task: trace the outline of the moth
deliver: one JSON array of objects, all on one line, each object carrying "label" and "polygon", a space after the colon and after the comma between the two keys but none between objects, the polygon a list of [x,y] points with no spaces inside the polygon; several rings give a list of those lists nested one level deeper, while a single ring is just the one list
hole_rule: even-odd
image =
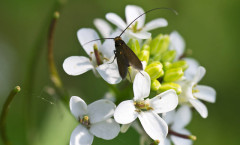
[{"label": "moth", "polygon": [[113,39],[115,43],[115,48],[114,52],[115,56],[113,61],[112,61],[113,63],[116,58],[117,60],[117,62],[119,73],[122,79],[125,79],[127,75],[128,71],[128,67],[131,66],[139,71],[143,70],[143,67],[141,62],[134,52],[130,49],[122,39],[121,37],[124,32],[139,18],[149,12],[160,9],[167,9],[172,11],[176,13],[173,9],[167,8],[157,8],[149,10],[144,13],[140,15],[136,18],[122,31],[120,35],[114,38],[102,38],[93,40],[86,43],[84,45],[94,41],[106,39]]}]

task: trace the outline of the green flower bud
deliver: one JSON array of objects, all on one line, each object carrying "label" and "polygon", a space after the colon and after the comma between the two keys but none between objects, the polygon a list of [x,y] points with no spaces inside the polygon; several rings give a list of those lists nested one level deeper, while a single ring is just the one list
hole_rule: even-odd
[{"label": "green flower bud", "polygon": [[149,75],[152,81],[153,80],[154,80],[162,76],[163,76],[164,72],[162,68],[163,68],[162,64],[160,62],[156,61],[154,62],[153,62],[146,67],[145,70]]},{"label": "green flower bud", "polygon": [[183,70],[181,69],[183,68],[171,68],[173,69],[169,69],[165,71],[164,80],[166,82],[173,82],[179,80],[184,74]]},{"label": "green flower bud", "polygon": [[158,80],[155,80],[151,81],[151,89],[154,91],[160,90],[159,89],[161,86],[160,82]]},{"label": "green flower bud", "polygon": [[149,49],[150,51],[150,46],[146,44],[144,44],[142,48],[142,52],[141,50],[139,55],[140,56],[138,56],[141,61],[146,61],[148,63],[150,55]]},{"label": "green flower bud", "polygon": [[164,52],[161,58],[161,62],[171,62],[175,59],[176,55],[176,51],[175,50],[172,50]]},{"label": "green flower bud", "polygon": [[163,65],[163,70],[165,71],[171,68],[171,63],[169,62],[164,62],[162,63]]},{"label": "green flower bud", "polygon": [[142,50],[139,55],[139,59],[142,61],[146,61],[148,64],[150,53],[150,52],[146,50]]},{"label": "green flower bud", "polygon": [[140,47],[139,43],[137,39],[130,39],[128,43],[127,44],[136,55],[137,55],[137,57],[140,52]]},{"label": "green flower bud", "polygon": [[180,68],[178,67],[182,68],[183,72],[184,71],[188,68],[188,65],[186,61],[185,60],[181,60],[176,62],[175,62],[170,65],[170,68]]},{"label": "green flower bud", "polygon": [[156,55],[152,56],[152,61],[160,61],[162,56],[162,54],[161,53],[157,53],[159,54],[154,54]]},{"label": "green flower bud", "polygon": [[161,54],[167,50],[169,45],[169,36],[167,35],[163,35],[161,34],[159,35],[151,41],[150,45],[151,49],[151,52],[150,52],[153,56],[160,53]]},{"label": "green flower bud", "polygon": [[166,83],[161,84],[160,88],[158,89],[158,93],[161,93],[168,90],[173,89],[175,90],[178,95],[182,92],[181,86],[178,84],[170,82]]},{"label": "green flower bud", "polygon": [[148,44],[144,44],[142,48],[142,50],[145,50],[150,51],[150,46]]}]

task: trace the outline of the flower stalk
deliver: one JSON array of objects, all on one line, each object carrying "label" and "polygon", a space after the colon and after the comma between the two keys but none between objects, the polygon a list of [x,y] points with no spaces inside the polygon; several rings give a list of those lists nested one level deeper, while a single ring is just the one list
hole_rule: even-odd
[{"label": "flower stalk", "polygon": [[10,105],[16,94],[21,90],[19,86],[16,86],[10,93],[8,97],[7,98],[7,99],[4,104],[3,107],[0,119],[0,127],[1,137],[4,144],[5,145],[11,145],[11,144],[7,137],[6,132],[6,119]]},{"label": "flower stalk", "polygon": [[60,16],[59,12],[56,11],[55,13],[54,11],[54,15],[52,21],[50,25],[48,37],[48,63],[50,72],[50,76],[52,81],[56,87],[61,88],[62,88],[62,83],[57,71],[54,60],[53,51],[54,35],[56,25],[57,21],[58,20]]},{"label": "flower stalk", "polygon": [[59,20],[60,15],[58,11],[55,11],[49,28],[48,39],[48,64],[50,75],[51,80],[56,88],[57,88],[60,94],[61,98],[66,105],[67,103],[67,98],[68,96],[63,87],[61,79],[59,76],[57,69],[55,64],[53,51],[54,45],[54,34],[57,22],[58,18]]},{"label": "flower stalk", "polygon": [[182,138],[186,139],[190,139],[194,141],[198,138],[197,137],[193,135],[187,135],[176,132],[172,130],[168,130],[170,131],[168,132],[171,136],[172,135]]}]

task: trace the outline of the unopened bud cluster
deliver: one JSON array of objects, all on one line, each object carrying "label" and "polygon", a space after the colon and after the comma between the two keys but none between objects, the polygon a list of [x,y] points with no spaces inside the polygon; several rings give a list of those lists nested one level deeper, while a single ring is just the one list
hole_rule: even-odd
[{"label": "unopened bud cluster", "polygon": [[170,40],[169,35],[167,35],[159,34],[159,35],[152,39],[147,39],[141,47],[137,39],[131,39],[128,43],[128,45],[139,58],[142,62],[146,62],[147,64],[145,68],[145,70],[149,75],[151,79],[151,88],[153,91],[157,91],[159,93],[163,92],[167,90],[174,89],[179,95],[181,92],[181,86],[176,83],[175,82],[179,80],[183,77],[184,73],[184,72],[188,67],[188,65],[186,61],[182,60],[176,60],[176,51],[174,50],[169,50]]}]

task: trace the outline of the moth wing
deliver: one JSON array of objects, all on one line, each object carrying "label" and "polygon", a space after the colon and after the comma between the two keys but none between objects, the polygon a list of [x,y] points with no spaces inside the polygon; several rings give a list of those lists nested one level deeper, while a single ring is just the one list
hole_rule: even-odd
[{"label": "moth wing", "polygon": [[126,58],[122,50],[120,48],[120,52],[118,53],[116,53],[117,62],[118,66],[119,73],[122,79],[124,79],[126,76],[128,71],[129,63],[128,59]]},{"label": "moth wing", "polygon": [[124,54],[126,58],[129,62],[129,65],[135,68],[135,69],[142,70],[143,70],[143,67],[141,62],[134,52],[124,43],[124,44],[123,48],[122,46]]}]

